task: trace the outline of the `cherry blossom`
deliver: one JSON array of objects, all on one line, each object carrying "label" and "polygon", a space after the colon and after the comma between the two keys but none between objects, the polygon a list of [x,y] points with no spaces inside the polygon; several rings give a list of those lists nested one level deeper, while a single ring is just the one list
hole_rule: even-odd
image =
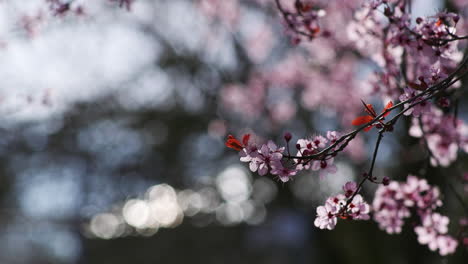
[{"label": "cherry blossom", "polygon": [[317,218],[315,219],[314,224],[315,226],[321,229],[326,229],[330,230],[334,229],[337,223],[337,218],[336,214],[338,213],[338,208],[335,206],[327,202],[324,206],[318,206],[316,210],[317,214]]},{"label": "cherry blossom", "polygon": [[392,180],[388,186],[380,186],[376,192],[373,203],[374,215],[374,220],[379,223],[379,227],[390,234],[395,233],[401,233],[405,218],[411,217],[411,211],[415,211],[420,220],[420,224],[413,229],[418,237],[418,242],[424,245],[428,245],[429,249],[433,251],[439,249],[439,254],[444,255],[454,253],[458,243],[455,239],[447,235],[448,230],[449,218],[433,211],[442,205],[438,188],[432,186],[424,179],[420,179],[415,176],[409,175],[406,182],[400,183]]},{"label": "cherry blossom", "polygon": [[345,196],[348,198],[352,196],[357,190],[357,183],[355,182],[347,182],[343,187],[343,191],[345,192]]},{"label": "cherry blossom", "polygon": [[319,175],[322,180],[326,175],[330,174],[334,174],[337,172],[337,168],[336,165],[333,164],[334,159],[332,157],[331,159],[325,160],[318,160],[313,162],[312,165],[311,169],[314,171],[319,171]]},{"label": "cherry blossom", "polygon": [[[278,149],[276,145],[271,141],[269,141],[266,145],[262,145],[255,160],[256,164],[258,167],[258,172],[261,176],[265,175],[268,171],[273,165],[274,164],[281,163],[282,156],[281,152],[283,152],[284,148]],[[257,170],[257,168],[255,168],[253,171]]]},{"label": "cherry blossom", "polygon": [[[315,226],[321,229],[327,229],[332,230],[336,226],[338,217],[351,220],[366,220],[370,219],[369,212],[370,214],[370,206],[366,203],[361,195],[356,193],[357,189],[357,184],[354,182],[347,182],[343,187],[345,194],[340,194],[330,197],[326,200],[325,205],[317,207],[317,216],[314,222]],[[349,191],[354,192],[349,196]]]},{"label": "cherry blossom", "polygon": [[[368,170],[359,183],[349,182],[343,186],[343,194],[329,197],[317,210],[317,217],[313,223],[320,229],[334,229],[338,219],[370,220],[370,208],[361,195],[362,186],[367,182],[379,184],[372,204],[373,218],[382,230],[390,234],[401,233],[406,219],[413,216],[419,220],[414,229],[419,242],[442,255],[452,254],[459,243],[448,234],[449,218],[434,211],[443,205],[439,188],[431,185],[427,180],[409,174],[405,182],[392,181],[389,177],[373,176],[381,140],[386,135],[397,132],[396,123],[405,117],[412,124],[407,134],[420,139],[420,146],[431,166],[447,167],[456,162],[460,151],[468,152],[468,125],[458,117],[455,94],[457,89],[461,89],[460,80],[466,73],[467,59],[463,59],[463,42],[468,36],[463,36],[463,18],[458,14],[443,11],[422,17],[414,17],[407,1],[389,0],[346,1],[288,1],[274,0],[287,36],[294,45],[300,45],[302,53],[290,52],[274,66],[266,69],[259,67],[259,73],[248,78],[244,84],[229,84],[223,87],[225,109],[245,116],[252,121],[260,119],[264,114],[270,124],[286,123],[297,114],[292,98],[299,97],[302,108],[312,111],[327,109],[335,117],[343,128],[342,132],[326,131],[326,136],[317,135],[300,138],[294,144],[291,133],[283,136],[287,146],[278,148],[273,142],[251,149],[246,144],[241,152],[242,162],[249,162],[251,170],[262,176],[269,173],[278,177],[280,181],[287,182],[301,171],[315,170],[321,179],[338,171],[334,161],[345,153],[351,157],[359,156],[358,151],[364,152],[362,132],[374,133],[378,135]],[[373,72],[357,78],[355,70],[362,62],[371,63]],[[287,90],[288,98],[281,103],[268,101],[279,89]],[[383,102],[383,112],[375,111],[371,100]],[[367,115],[359,115],[363,109],[362,104]]]}]

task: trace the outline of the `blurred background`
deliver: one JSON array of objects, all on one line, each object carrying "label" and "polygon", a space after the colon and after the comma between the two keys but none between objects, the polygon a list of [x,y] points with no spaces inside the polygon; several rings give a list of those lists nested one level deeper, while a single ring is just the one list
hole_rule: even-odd
[{"label": "blurred background", "polygon": [[[347,40],[339,35],[333,43],[322,39],[299,46],[291,45],[272,0],[202,0],[70,1],[69,10],[60,13],[54,1],[32,0],[25,1],[3,0],[0,4],[0,263],[90,263],[380,263],[461,263],[468,258],[466,250],[461,246],[455,255],[443,258],[418,244],[410,220],[401,235],[387,235],[373,222],[340,222],[334,231],[322,231],[314,227],[315,210],[328,196],[338,193],[345,182],[358,179],[366,167],[375,136],[370,133],[353,141],[349,152],[336,160],[339,172],[320,181],[316,173],[303,173],[284,185],[270,176],[261,177],[251,173],[246,165],[239,162],[237,153],[223,146],[227,134],[255,133],[258,140],[272,138],[280,142],[285,131],[293,132],[294,140],[332,130],[346,131],[351,118],[362,111],[359,98],[368,98],[367,76],[376,66],[336,51],[346,49]],[[446,183],[451,182],[461,194],[463,189],[458,180],[467,169],[467,156],[461,153],[458,162],[446,169],[427,168],[427,155],[418,140],[407,136],[408,123],[401,122],[393,135],[385,138],[377,162],[376,175],[404,180],[408,173],[423,174],[445,194],[442,212],[452,217],[451,233],[456,234],[457,222],[465,213]],[[468,14],[468,1],[417,0],[412,8],[418,15],[431,15],[446,8]],[[357,8],[361,0],[337,1],[327,11],[337,19],[327,22],[339,29],[354,9],[338,9],[344,2]],[[467,121],[466,95],[460,102],[459,116]],[[376,186],[367,184],[364,195],[370,203]]]}]

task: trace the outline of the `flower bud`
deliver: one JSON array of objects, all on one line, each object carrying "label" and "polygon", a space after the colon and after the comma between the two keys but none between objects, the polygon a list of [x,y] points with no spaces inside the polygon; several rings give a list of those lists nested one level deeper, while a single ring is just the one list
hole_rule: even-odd
[{"label": "flower bud", "polygon": [[390,181],[389,177],[385,176],[384,178],[383,176],[382,184],[386,186],[388,186],[390,182]]}]

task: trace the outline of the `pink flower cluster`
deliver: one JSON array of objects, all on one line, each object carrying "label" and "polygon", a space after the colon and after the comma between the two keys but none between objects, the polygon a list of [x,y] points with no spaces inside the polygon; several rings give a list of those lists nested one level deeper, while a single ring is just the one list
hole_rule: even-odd
[{"label": "pink flower cluster", "polygon": [[423,216],[421,225],[414,228],[415,233],[418,235],[418,242],[424,245],[428,245],[430,250],[434,251],[438,249],[440,254],[444,256],[449,254],[454,253],[457,247],[458,243],[454,238],[446,234],[448,231],[449,218],[438,213],[431,213]]},{"label": "pink flower cluster", "polygon": [[413,118],[411,127],[409,131],[410,136],[423,138],[427,143],[427,145],[431,153],[431,166],[438,166],[447,167],[457,159],[458,150],[461,149],[468,154],[468,125],[451,115],[445,114],[434,106],[431,106],[428,111],[421,115],[421,125],[418,118]]},{"label": "pink flower cluster", "polygon": [[250,142],[246,143],[240,151],[239,153],[240,161],[249,163],[249,167],[252,172],[256,172],[261,176],[265,175],[269,172],[274,175],[277,175],[281,181],[286,182],[293,176],[296,175],[297,171],[288,168],[284,166],[282,161],[283,157],[284,147],[278,148],[274,142],[270,140],[267,144],[264,144],[259,147],[254,143]]},{"label": "pink flower cluster", "polygon": [[[297,142],[296,147],[298,150],[296,156],[299,157],[307,156],[318,153],[321,149],[325,148],[327,143],[329,142],[333,144],[340,136],[339,132],[333,131],[328,131],[326,138],[320,135],[314,137],[309,139],[299,139]],[[311,169],[314,171],[319,171],[319,175],[322,180],[327,174],[335,174],[337,171],[337,167],[333,163],[335,158],[331,157],[331,158],[319,160],[315,160],[311,162],[310,160],[304,160],[296,159],[295,162],[297,163],[296,170]]]},{"label": "pink flower cluster", "polygon": [[259,147],[254,143],[250,142],[239,152],[240,157],[240,161],[249,163],[249,167],[252,172],[256,172],[261,176],[265,175],[269,172],[274,175],[277,175],[281,181],[286,182],[293,176],[298,172],[288,168],[284,166],[282,162],[284,147],[278,148],[274,142],[268,140],[268,144],[264,144]]},{"label": "pink flower cluster", "polygon": [[[347,27],[348,36],[357,50],[380,66],[380,70],[370,77],[369,82],[372,88],[371,92],[383,97],[404,100],[411,98],[416,94],[434,84],[446,77],[456,66],[461,61],[463,54],[456,40],[460,39],[456,34],[456,27],[461,18],[453,13],[442,12],[430,17],[416,17],[416,23],[411,23],[411,15],[405,1],[391,1],[373,0],[356,12],[354,20]],[[420,111],[427,110],[427,104],[423,103],[421,109],[414,109],[414,115],[418,115]],[[403,91],[400,87],[409,85],[412,89],[408,88]],[[400,71],[402,65],[405,65],[405,71]],[[411,110],[406,113],[411,115]]]},{"label": "pink flower cluster", "polygon": [[[243,144],[233,138],[229,138],[227,142],[235,140],[237,143],[235,147],[227,143],[229,147],[239,150],[240,161],[249,163],[249,167],[252,172],[257,172],[261,177],[269,173],[278,176],[282,182],[286,182],[299,171],[310,169],[314,171],[319,171],[320,178],[324,177],[328,174],[335,174],[338,168],[333,164],[334,160],[333,155],[324,155],[320,158],[308,158],[306,157],[318,153],[326,147],[328,143],[333,144],[339,139],[340,135],[337,131],[327,131],[327,138],[320,135],[307,139],[299,139],[295,147],[298,151],[296,156],[290,156],[288,146],[288,155],[284,156],[285,147],[279,147],[271,140],[260,146],[249,140],[250,136],[245,135]],[[288,144],[292,137],[290,133],[286,133],[284,138]],[[339,147],[339,144],[329,151],[332,151]]]},{"label": "pink flower cluster", "polygon": [[[400,95],[399,100],[401,101],[405,101],[414,97],[422,93],[426,89],[447,77],[447,74],[441,73],[440,69],[430,68],[429,70],[423,73],[423,75],[418,77],[418,83],[409,83],[409,87],[404,87],[404,92]],[[424,113],[430,112],[431,108],[431,104],[430,101],[425,101],[426,97],[422,96],[415,99],[409,103],[403,104],[406,109],[410,104],[419,103],[404,113],[404,115],[411,115],[415,117],[418,117]],[[445,105],[449,103],[447,102]]]},{"label": "pink flower cluster", "polygon": [[361,195],[357,194],[358,185],[354,182],[347,182],[343,187],[344,194],[340,194],[330,197],[326,200],[325,205],[317,207],[316,212],[317,212],[317,216],[314,222],[315,226],[321,229],[326,229],[331,230],[335,228],[338,218],[353,220],[368,220],[369,218],[370,207],[364,200]]},{"label": "pink flower cluster", "polygon": [[404,223],[404,219],[409,217],[414,213],[420,218],[420,224],[413,229],[418,236],[419,243],[426,245],[433,251],[438,250],[441,255],[446,255],[455,252],[458,242],[452,237],[447,235],[449,218],[433,211],[442,205],[439,189],[429,185],[425,179],[420,179],[415,176],[409,175],[406,182],[401,182],[391,181],[388,186],[380,185],[376,192],[373,204],[374,216],[374,220],[378,223],[380,228],[391,234],[401,232]]},{"label": "pink flower cluster", "polygon": [[327,13],[309,0],[296,0],[294,3],[294,7],[287,10],[283,9],[282,4],[278,2],[281,9],[282,14],[283,14],[286,31],[287,34],[291,36],[291,40],[293,44],[299,44],[302,38],[307,37],[311,39],[317,36],[321,31],[319,19],[327,14]]}]

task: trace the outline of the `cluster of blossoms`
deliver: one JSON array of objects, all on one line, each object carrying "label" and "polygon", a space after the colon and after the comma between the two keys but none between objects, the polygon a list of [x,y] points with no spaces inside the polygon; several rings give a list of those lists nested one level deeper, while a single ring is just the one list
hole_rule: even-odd
[{"label": "cluster of blossoms", "polygon": [[427,112],[426,112],[418,118],[413,118],[409,134],[414,137],[422,138],[427,142],[427,146],[431,154],[431,166],[438,166],[447,167],[457,159],[458,150],[461,149],[468,154],[468,125],[462,121],[451,115],[445,114],[439,109],[432,105]]},{"label": "cluster of blossoms", "polygon": [[[296,155],[298,157],[302,157],[312,155],[318,153],[322,149],[326,147],[328,142],[332,144],[336,142],[339,139],[340,135],[337,131],[328,131],[326,138],[320,135],[314,137],[310,139],[300,139],[297,141],[296,148],[298,151]],[[319,171],[319,175],[322,180],[327,174],[332,174],[336,173],[337,169],[336,165],[333,164],[334,160],[333,156],[319,160],[315,160],[311,161],[306,159],[303,160],[299,159],[295,159],[296,165],[297,163],[296,170],[311,169],[314,171]]]},{"label": "cluster of blossoms", "polygon": [[347,182],[343,187],[344,194],[340,194],[330,197],[326,200],[325,205],[317,207],[316,212],[317,212],[317,216],[314,222],[315,226],[321,229],[326,229],[331,230],[335,228],[338,218],[353,220],[369,220],[370,205],[366,203],[361,195],[356,193],[358,190],[358,185],[354,182]]},{"label": "cluster of blossoms", "polygon": [[[225,145],[240,152],[240,161],[249,163],[249,167],[252,172],[256,172],[263,177],[268,173],[278,176],[282,182],[287,182],[292,176],[296,175],[298,171],[310,169],[314,171],[318,171],[321,178],[325,177],[328,173],[333,174],[337,172],[337,167],[333,164],[334,160],[333,155],[322,155],[321,158],[309,158],[310,155],[317,154],[327,146],[327,143],[333,144],[339,139],[340,135],[337,131],[327,131],[327,138],[320,135],[307,139],[299,139],[295,146],[298,152],[295,157],[290,155],[289,147],[289,143],[292,138],[291,133],[286,133],[283,139],[288,143],[287,148],[283,147],[278,147],[274,142],[270,140],[266,144],[258,145],[250,140],[250,134],[243,135],[242,142],[229,135]],[[284,154],[286,148],[287,150],[287,155]],[[334,148],[339,148],[339,144]]]},{"label": "cluster of blossoms", "polygon": [[[355,14],[355,21],[352,21],[348,27],[348,36],[353,42],[357,50],[372,60],[380,67],[380,71],[375,73],[369,80],[374,94],[395,99],[402,96],[407,99],[417,90],[423,90],[447,76],[447,73],[451,72],[461,60],[463,56],[463,52],[459,50],[459,44],[455,41],[465,38],[456,35],[456,26],[460,20],[459,16],[453,13],[442,12],[434,16],[416,18],[416,23],[411,24],[411,15],[405,1],[371,1]],[[409,85],[410,90],[401,88]],[[404,71],[400,70],[404,64]]]},{"label": "cluster of blossoms", "polygon": [[[275,1],[294,45],[306,39],[313,40],[304,48],[314,63],[307,62],[302,56],[289,56],[294,63],[290,67],[280,64],[278,74],[269,74],[265,69],[260,82],[249,82],[244,86],[230,87],[224,91],[236,92],[238,100],[233,96],[225,96],[225,104],[237,106],[228,108],[251,113],[250,106],[260,113],[265,113],[259,105],[268,105],[268,95],[273,88],[284,87],[300,87],[303,108],[314,110],[319,105],[331,108],[347,126],[351,124],[360,128],[341,137],[337,132],[328,132],[326,136],[319,136],[297,140],[295,157],[290,154],[289,145],[285,148],[276,146],[273,142],[258,146],[249,142],[239,143],[241,161],[248,162],[251,170],[261,175],[269,173],[276,175],[284,182],[302,170],[318,171],[321,178],[328,173],[335,173],[334,157],[361,131],[368,131],[375,127],[380,131],[369,173],[360,185],[366,181],[378,183],[375,177],[371,177],[376,155],[383,133],[393,131],[393,125],[401,115],[411,116],[413,123],[409,135],[423,138],[430,153],[432,166],[448,166],[456,160],[459,148],[468,152],[468,126],[447,111],[452,104],[448,98],[459,85],[459,76],[468,73],[460,70],[466,67],[466,60],[461,63],[463,55],[459,41],[468,37],[457,35],[457,30],[463,22],[458,14],[441,12],[433,16],[411,18],[410,1],[388,0],[368,0],[363,6],[362,1],[306,1],[296,0],[282,5],[282,1]],[[433,211],[441,205],[438,189],[413,176],[409,176],[406,183],[390,182],[386,177],[377,191],[373,206],[375,221],[389,233],[400,233],[405,219],[415,214],[420,220],[420,224],[414,229],[420,243],[443,255],[454,253],[458,243],[453,237],[447,235],[449,218]],[[347,183],[343,188],[345,193],[327,199],[324,205],[318,207],[315,225],[322,229],[334,229],[338,219],[368,219],[370,207],[363,200],[355,183]],[[363,57],[379,68],[364,81],[367,86],[356,81],[356,73],[348,70]],[[374,94],[387,103],[379,115],[370,104],[364,104],[367,115],[356,117],[360,99]],[[385,118],[391,110],[403,106],[403,110],[386,123]],[[326,21],[333,21],[334,31],[323,30],[331,27]],[[347,9],[334,7],[345,4],[353,7]],[[288,113],[294,115],[296,108]],[[394,106],[393,101],[401,101]],[[337,94],[346,94],[342,98]],[[342,89],[344,83],[347,89]]]},{"label": "cluster of blossoms", "polygon": [[[431,108],[431,102],[426,99],[427,95],[422,94],[426,89],[447,77],[447,74],[442,73],[440,69],[431,68],[424,73],[424,75],[418,77],[419,83],[409,82],[407,87],[404,88],[403,93],[399,97],[399,101],[405,101],[414,98],[411,102],[412,105],[418,103],[403,114],[409,116],[418,117],[425,113],[430,112]],[[447,107],[451,104],[447,98],[441,98],[438,103],[442,107]],[[411,103],[407,103],[403,105],[406,109]]]},{"label": "cluster of blossoms", "polygon": [[270,170],[270,173],[279,177],[281,181],[286,182],[288,181],[290,177],[294,176],[297,172],[284,166],[282,162],[284,147],[278,148],[272,141],[268,141],[268,143],[258,146],[254,143],[250,141],[250,134],[243,135],[242,143],[230,135],[226,143],[227,146],[236,150],[239,151],[240,159],[243,162],[248,162],[250,170],[253,172],[258,172],[259,175],[266,175]]},{"label": "cluster of blossoms", "polygon": [[419,243],[426,245],[433,251],[438,250],[441,255],[446,255],[455,252],[458,242],[452,237],[447,235],[449,218],[433,211],[442,205],[439,189],[429,185],[425,179],[419,179],[415,176],[409,175],[406,182],[400,183],[392,180],[387,186],[381,186],[377,189],[373,203],[374,216],[374,220],[378,223],[380,228],[390,234],[401,233],[405,218],[409,218],[412,214],[416,214],[420,220],[420,224],[413,229],[417,235]]},{"label": "cluster of blossoms", "polygon": [[[321,31],[319,20],[322,17],[326,15],[326,13],[323,9],[319,8],[315,5],[309,0],[298,0],[294,1],[294,8],[289,8],[289,10],[295,10],[293,11],[286,11],[282,6],[278,0],[276,0],[278,6],[283,15],[285,24],[286,32],[291,38],[293,44],[299,44],[302,38],[307,37],[308,39],[312,39],[317,36],[318,36]],[[329,35],[326,31],[322,34]]]}]

